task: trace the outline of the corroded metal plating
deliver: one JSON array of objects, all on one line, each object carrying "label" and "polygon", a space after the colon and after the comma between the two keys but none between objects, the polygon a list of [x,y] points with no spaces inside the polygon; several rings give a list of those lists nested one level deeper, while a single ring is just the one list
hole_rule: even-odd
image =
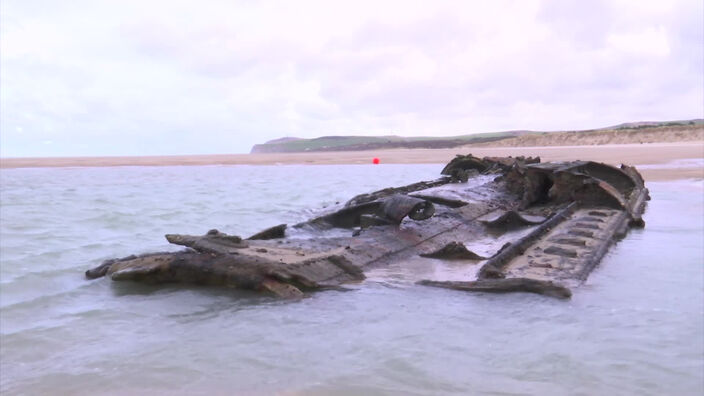
[{"label": "corroded metal plating", "polygon": [[479,269],[460,279],[424,279],[418,284],[476,292],[532,292],[560,298],[570,298],[572,288],[584,281],[614,241],[623,236],[629,227],[644,227],[642,216],[648,195],[642,178],[635,168],[623,165],[619,168],[588,161],[541,163],[539,158],[479,158],[468,155],[455,157],[443,170],[441,178],[361,195],[308,221],[290,226],[283,224],[268,228],[246,239],[213,230],[201,236],[167,234],[168,242],[187,247],[186,251],[154,253],[109,260],[85,273],[88,278],[107,276],[113,280],[155,283],[179,282],[231,287],[267,292],[287,298],[298,298],[309,292],[361,281],[369,270],[402,264],[407,260],[427,260],[428,265],[448,260]]}]

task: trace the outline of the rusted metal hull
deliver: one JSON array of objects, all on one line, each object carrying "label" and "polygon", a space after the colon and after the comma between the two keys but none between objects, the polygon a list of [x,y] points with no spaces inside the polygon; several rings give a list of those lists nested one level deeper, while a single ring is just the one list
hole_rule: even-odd
[{"label": "rusted metal hull", "polygon": [[[447,165],[439,179],[357,196],[344,205],[303,223],[289,227],[283,224],[266,229],[246,239],[212,230],[204,236],[166,235],[169,242],[187,247],[187,251],[141,255],[108,261],[85,273],[89,279],[108,275],[112,280],[157,283],[174,282],[224,286],[268,292],[287,298],[297,298],[309,292],[361,281],[370,269],[399,264],[409,259],[450,260],[479,268],[474,278],[445,280],[429,279],[417,282],[424,285],[480,292],[531,292],[569,299],[570,289],[584,281],[614,241],[623,236],[630,226],[644,226],[641,216],[649,193],[635,168],[624,166],[617,168],[592,162],[540,163],[538,158],[477,158],[469,155],[458,157]],[[475,248],[481,248],[485,253],[477,255]]]}]

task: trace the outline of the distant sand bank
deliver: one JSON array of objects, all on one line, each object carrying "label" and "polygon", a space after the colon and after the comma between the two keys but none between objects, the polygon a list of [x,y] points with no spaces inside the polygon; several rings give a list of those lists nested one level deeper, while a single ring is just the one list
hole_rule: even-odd
[{"label": "distant sand bank", "polygon": [[493,142],[479,143],[474,146],[495,147],[505,147],[509,146],[517,147],[552,146],[597,145],[636,144],[670,142],[700,141],[704,140],[704,126],[674,126],[672,127],[663,127],[639,129],[614,129],[568,132],[554,132],[523,135]]},{"label": "distant sand bank", "polygon": [[[604,162],[616,165],[623,163],[632,165],[657,164],[665,164],[672,161],[684,159],[704,158],[704,141],[690,142],[635,144],[622,144],[583,146],[501,147],[462,147],[450,149],[399,149],[344,152],[330,152],[267,154],[198,155],[182,156],[106,157],[38,158],[10,158],[0,159],[0,167],[5,168],[36,167],[64,167],[141,166],[216,165],[267,165],[290,164],[370,164],[373,157],[379,157],[382,163],[392,164],[405,163],[446,163],[457,154],[472,154],[478,156],[539,156],[545,161],[584,159]],[[642,171],[647,180],[663,180],[681,178],[704,178],[704,169],[701,165],[685,163],[681,166],[669,166],[661,168],[650,166]]]}]

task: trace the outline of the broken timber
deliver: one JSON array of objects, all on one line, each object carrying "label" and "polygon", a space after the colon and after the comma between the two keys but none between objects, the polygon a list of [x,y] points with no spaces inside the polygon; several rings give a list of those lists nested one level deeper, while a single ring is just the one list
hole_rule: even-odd
[{"label": "broken timber", "polygon": [[[424,260],[440,259],[480,266],[476,276],[459,280],[422,280],[418,284],[473,292],[533,292],[559,298],[570,298],[570,288],[583,283],[614,241],[624,236],[629,227],[643,227],[642,213],[649,197],[642,178],[635,168],[623,165],[619,168],[588,161],[541,163],[539,158],[458,156],[443,169],[441,178],[357,196],[341,206],[308,221],[290,226],[282,224],[264,230],[246,239],[213,230],[201,236],[166,234],[168,242],[187,247],[185,251],[153,253],[108,260],[85,273],[91,279],[106,276],[115,281],[132,281],[150,283],[188,283],[230,287],[266,292],[287,298],[298,298],[308,292],[330,288],[365,279],[364,271],[420,257]],[[494,247],[488,258],[474,252],[471,245]]]}]

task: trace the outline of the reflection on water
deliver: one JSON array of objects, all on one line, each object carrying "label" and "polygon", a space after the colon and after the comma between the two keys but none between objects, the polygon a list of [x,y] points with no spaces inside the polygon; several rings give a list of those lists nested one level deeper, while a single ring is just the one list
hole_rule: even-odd
[{"label": "reflection on water", "polygon": [[637,169],[667,169],[690,168],[704,168],[704,158],[687,158],[685,159],[679,159],[671,161],[661,164],[655,164],[639,165]]},{"label": "reflection on water", "polygon": [[67,169],[18,169],[1,171],[0,244],[0,389],[4,393],[56,394],[143,393],[169,394],[214,393],[356,394],[377,393],[429,394],[506,393],[551,394],[702,394],[704,390],[704,274],[702,181],[650,183],[652,199],[645,214],[646,229],[633,231],[616,245],[583,287],[567,302],[530,294],[486,295],[415,286],[404,274],[412,273],[454,277],[472,266],[432,266],[429,259],[410,260],[361,284],[350,285],[346,290],[322,292],[295,303],[235,290],[174,286],[162,287],[84,280],[81,272],[106,258],[169,248],[162,236],[172,232],[202,233],[212,228],[245,235],[280,222],[295,223],[311,215],[303,208],[322,208],[361,192],[436,177],[441,165],[381,166],[263,166]]}]

